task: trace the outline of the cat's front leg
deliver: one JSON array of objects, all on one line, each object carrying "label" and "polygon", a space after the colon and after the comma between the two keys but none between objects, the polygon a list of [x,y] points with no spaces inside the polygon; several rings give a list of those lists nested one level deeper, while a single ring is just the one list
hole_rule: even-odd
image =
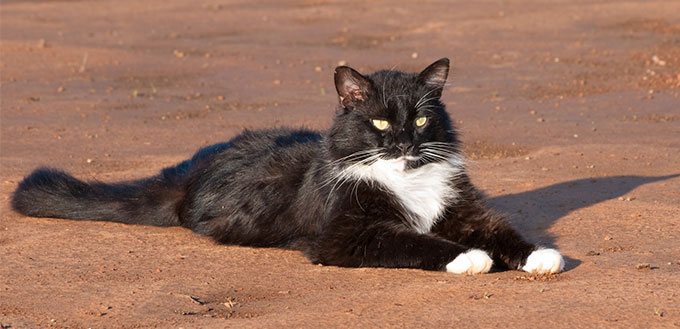
[{"label": "cat's front leg", "polygon": [[493,264],[493,261],[487,252],[479,249],[472,249],[460,254],[451,262],[446,265],[446,271],[449,272],[459,274],[473,274],[488,273]]},{"label": "cat's front leg", "polygon": [[486,251],[498,267],[521,270],[532,273],[543,274],[560,273],[564,268],[565,262],[561,254],[556,249],[541,248],[524,240],[521,235],[508,224],[504,216],[482,208],[461,209],[440,221],[433,229],[433,233],[455,242]]},{"label": "cat's front leg", "polygon": [[332,225],[304,251],[308,258],[317,263],[347,267],[380,267],[417,268],[427,270],[445,271],[460,274],[472,274],[485,273],[489,271],[493,262],[490,256],[481,250],[471,250],[467,247],[431,234],[421,234],[405,227],[396,227],[392,225],[371,225],[367,226],[357,225],[357,217],[348,217],[341,219],[336,219]]},{"label": "cat's front leg", "polygon": [[563,256],[556,250],[551,248],[538,248],[529,255],[521,268],[521,270],[532,273],[543,274],[548,274],[561,272],[564,269],[565,263]]}]

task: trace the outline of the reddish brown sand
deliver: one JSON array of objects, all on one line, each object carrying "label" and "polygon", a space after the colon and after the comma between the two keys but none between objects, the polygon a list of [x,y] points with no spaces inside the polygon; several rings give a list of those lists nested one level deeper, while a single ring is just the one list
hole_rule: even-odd
[{"label": "reddish brown sand", "polygon": [[[442,2],[284,1],[5,1],[1,2],[1,32],[0,319],[3,328],[68,328],[379,327],[668,328],[680,326],[680,20],[679,1],[454,1]],[[540,278],[516,271],[467,276],[403,269],[351,269],[311,265],[299,252],[218,245],[183,228],[161,228],[23,217],[9,210],[8,199],[22,177],[41,164],[63,168],[81,178],[111,181],[144,177],[188,157],[200,146],[228,139],[246,127],[303,126],[320,129],[330,126],[336,100],[332,78],[333,68],[343,61],[365,72],[381,68],[416,71],[444,55],[452,59],[453,70],[443,98],[463,135],[473,181],[488,193],[493,205],[512,214],[512,222],[529,240],[561,249],[568,261],[565,273]]]}]

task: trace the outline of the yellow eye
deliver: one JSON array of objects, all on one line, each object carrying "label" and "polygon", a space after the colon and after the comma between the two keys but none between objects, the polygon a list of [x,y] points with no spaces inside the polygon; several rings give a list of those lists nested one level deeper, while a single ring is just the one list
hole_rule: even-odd
[{"label": "yellow eye", "polygon": [[376,119],[372,119],[372,123],[377,129],[382,130],[386,130],[389,126],[389,122],[385,120]]},{"label": "yellow eye", "polygon": [[420,117],[416,118],[415,122],[416,126],[420,127],[424,126],[427,122],[427,117],[425,116]]}]

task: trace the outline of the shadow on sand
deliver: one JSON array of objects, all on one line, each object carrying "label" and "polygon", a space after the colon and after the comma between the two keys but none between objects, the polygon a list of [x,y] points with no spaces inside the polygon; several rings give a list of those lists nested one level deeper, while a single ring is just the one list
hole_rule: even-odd
[{"label": "shadow on sand", "polygon": [[[554,247],[555,239],[547,231],[557,220],[576,210],[594,205],[601,202],[617,198],[642,185],[670,179],[680,177],[680,173],[671,175],[646,177],[640,176],[620,176],[580,179],[559,183],[529,191],[490,198],[489,202],[493,208],[510,214],[512,224],[530,240],[546,247]],[[568,270],[580,265],[580,261],[573,259],[566,259]]]}]

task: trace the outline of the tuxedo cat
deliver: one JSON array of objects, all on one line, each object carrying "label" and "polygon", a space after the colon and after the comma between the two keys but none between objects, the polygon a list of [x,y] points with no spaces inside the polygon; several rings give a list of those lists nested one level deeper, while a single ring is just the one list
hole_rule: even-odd
[{"label": "tuxedo cat", "polygon": [[94,220],[160,226],[184,226],[199,234],[210,236],[219,243],[258,247],[280,247],[300,250],[314,263],[350,267],[402,267],[470,274],[485,273],[493,267],[539,273],[556,273],[564,269],[564,259],[557,250],[538,247],[527,242],[505,222],[505,217],[487,208],[483,194],[472,185],[468,177],[456,132],[440,98],[448,75],[449,61],[444,57],[417,74],[389,70],[363,75],[349,67],[341,66],[335,69],[335,84],[339,99],[339,110],[330,129],[323,132],[293,129],[247,130],[230,141],[201,149],[191,159],[162,170],[159,175],[136,181],[117,183],[83,182],[62,171],[46,168],[37,169],[20,183],[11,200],[13,209],[26,216]]}]

